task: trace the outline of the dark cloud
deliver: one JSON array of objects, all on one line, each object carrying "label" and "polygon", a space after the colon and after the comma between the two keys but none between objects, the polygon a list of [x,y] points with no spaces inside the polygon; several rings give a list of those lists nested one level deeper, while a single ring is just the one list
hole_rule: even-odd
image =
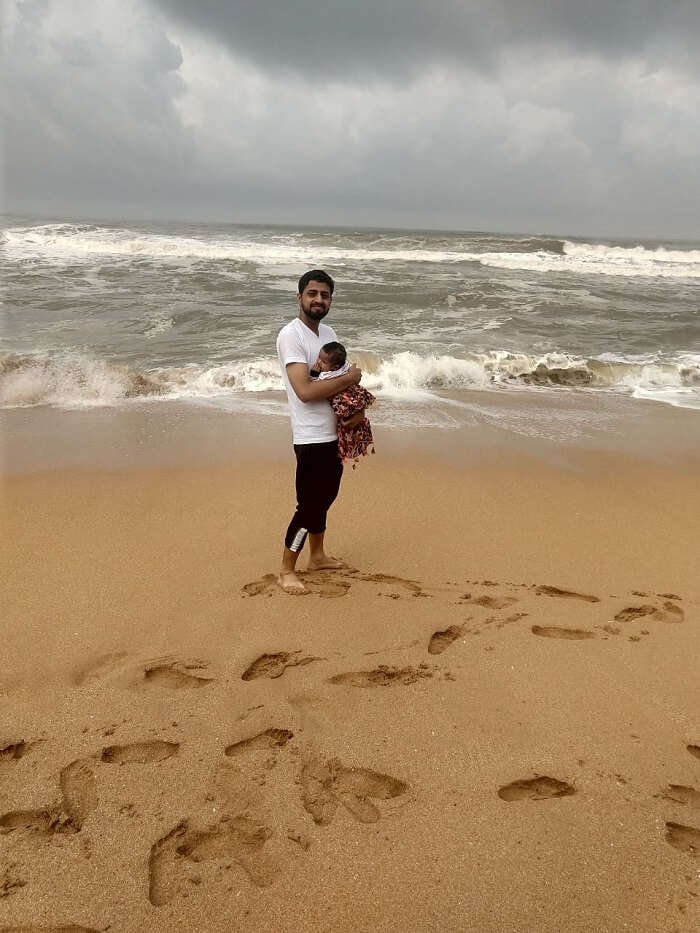
[{"label": "dark cloud", "polygon": [[288,69],[324,80],[330,77],[400,78],[434,64],[449,62],[480,69],[494,66],[502,49],[520,45],[554,45],[582,52],[613,56],[640,55],[660,61],[672,56],[692,62],[692,52],[700,46],[700,2],[691,0],[481,0],[245,0],[151,0],[165,13],[221,42],[238,55],[268,70]]},{"label": "dark cloud", "polygon": [[[181,125],[175,102],[185,87],[178,72],[183,60],[179,49],[168,39],[164,31],[144,16],[118,15],[104,5],[98,17],[83,16],[77,7],[58,18],[47,0],[29,0],[18,6],[12,33],[4,51],[4,165],[10,205],[19,199],[36,210],[41,204],[104,202],[107,195],[118,204],[158,197],[158,191],[182,180],[192,159],[192,145]],[[129,44],[117,40],[120,26],[135,30]]]},{"label": "dark cloud", "polygon": [[[688,61],[678,28],[691,23],[688,5],[669,6],[662,25],[656,3],[549,2],[432,4],[377,2],[367,10],[349,3],[321,8],[309,0],[216,4],[203,0],[190,6],[170,0],[71,0],[8,0],[4,57],[4,153],[8,211],[99,216],[480,229],[680,236],[696,235],[700,149],[700,77],[683,69]],[[641,50],[645,43],[668,56],[662,67]],[[649,13],[625,26],[632,9]],[[369,65],[379,61],[385,76]]]}]

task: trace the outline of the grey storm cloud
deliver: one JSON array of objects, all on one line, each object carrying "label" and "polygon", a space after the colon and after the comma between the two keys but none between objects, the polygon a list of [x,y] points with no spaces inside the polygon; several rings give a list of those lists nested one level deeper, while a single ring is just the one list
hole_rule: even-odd
[{"label": "grey storm cloud", "polygon": [[165,0],[0,0],[3,12],[3,152],[6,210],[57,215],[441,227],[697,237],[700,81],[692,45],[700,34],[700,3],[617,0],[535,0],[474,2],[365,0],[319,3],[315,0],[229,2]]},{"label": "grey storm cloud", "polygon": [[62,19],[47,0],[25,0],[17,5],[10,37],[5,41],[3,118],[6,194],[11,206],[18,193],[31,198],[32,204],[64,203],[68,199],[85,202],[125,198],[133,200],[150,195],[162,183],[164,164],[171,180],[180,181],[192,156],[192,146],[183,131],[175,104],[184,87],[179,71],[183,55],[162,30],[145,28],[128,43],[113,40],[118,20],[83,17],[77,7]]},{"label": "grey storm cloud", "polygon": [[524,45],[550,45],[607,56],[643,55],[659,60],[685,58],[690,65],[700,45],[700,4],[695,0],[487,0],[283,0],[151,0],[166,13],[225,44],[238,55],[269,69],[288,69],[320,77],[365,74],[369,77],[401,76],[436,63],[455,62],[475,68],[491,68],[503,48]]}]

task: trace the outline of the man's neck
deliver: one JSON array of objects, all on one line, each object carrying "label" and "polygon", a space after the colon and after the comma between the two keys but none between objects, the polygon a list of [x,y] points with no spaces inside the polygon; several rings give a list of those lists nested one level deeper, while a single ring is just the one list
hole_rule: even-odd
[{"label": "man's neck", "polygon": [[301,310],[298,317],[303,324],[307,327],[317,336],[319,332],[319,322],[307,317],[307,315]]}]

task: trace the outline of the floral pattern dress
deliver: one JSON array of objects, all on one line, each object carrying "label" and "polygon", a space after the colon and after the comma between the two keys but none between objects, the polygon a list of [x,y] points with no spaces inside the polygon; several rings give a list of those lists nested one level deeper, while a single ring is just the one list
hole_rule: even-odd
[{"label": "floral pattern dress", "polygon": [[342,423],[342,419],[346,419],[361,410],[370,407],[375,401],[375,397],[360,385],[353,385],[331,397],[329,401],[338,419],[338,438],[339,456],[343,462],[354,460],[354,468],[360,457],[374,452],[373,439],[370,422],[366,417],[356,426],[351,428],[345,427]]}]

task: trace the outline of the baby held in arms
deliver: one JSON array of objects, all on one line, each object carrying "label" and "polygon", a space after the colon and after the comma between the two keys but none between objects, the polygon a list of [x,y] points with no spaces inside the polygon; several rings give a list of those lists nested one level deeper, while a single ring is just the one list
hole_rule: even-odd
[{"label": "baby held in arms", "polygon": [[[358,462],[360,456],[366,455],[370,450],[374,453],[372,432],[369,420],[365,417],[360,423],[353,427],[348,427],[342,422],[374,403],[375,397],[360,385],[354,385],[330,397],[329,401],[337,417],[338,444],[339,456],[343,462],[351,460]],[[322,347],[311,374],[317,375],[319,379],[330,379],[340,376],[349,369],[344,346],[334,341],[326,344]]]}]

